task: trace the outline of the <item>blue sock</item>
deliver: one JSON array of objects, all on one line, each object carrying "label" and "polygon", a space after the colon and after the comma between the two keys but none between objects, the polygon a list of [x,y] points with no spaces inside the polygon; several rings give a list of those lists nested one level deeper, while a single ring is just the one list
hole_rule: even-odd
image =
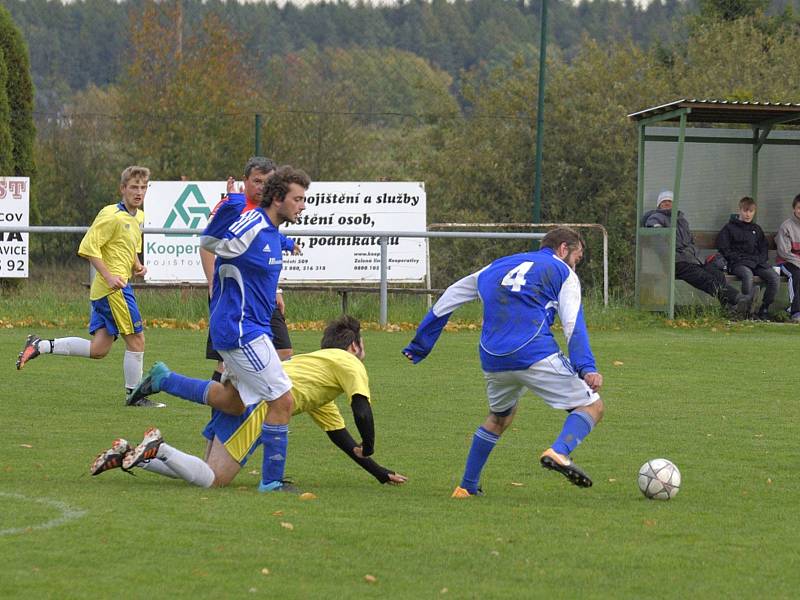
[{"label": "blue sock", "polygon": [[173,372],[161,382],[160,389],[172,395],[203,405],[207,404],[206,400],[206,396],[208,389],[213,382],[208,380],[197,379],[188,377]]},{"label": "blue sock", "polygon": [[494,448],[500,436],[490,432],[481,426],[475,432],[470,450],[468,455],[464,473],[460,486],[472,494],[476,493],[478,488],[481,472],[490,454]]},{"label": "blue sock", "polygon": [[560,454],[569,455],[593,429],[595,423],[591,416],[587,413],[582,411],[574,411],[567,416],[561,432],[559,436],[552,446],[553,450]]},{"label": "blue sock", "polygon": [[288,425],[271,425],[266,423],[262,426],[261,441],[263,446],[262,475],[262,485],[267,485],[274,482],[279,482],[283,480],[288,442]]}]

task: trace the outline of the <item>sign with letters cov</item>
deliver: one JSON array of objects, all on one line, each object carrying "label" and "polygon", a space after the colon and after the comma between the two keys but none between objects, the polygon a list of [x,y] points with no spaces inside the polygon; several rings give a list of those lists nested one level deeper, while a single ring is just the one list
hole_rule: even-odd
[{"label": "sign with letters cov", "polygon": [[[329,235],[299,236],[295,234],[305,230],[409,232],[426,230],[426,194],[422,182],[313,182],[306,194],[306,208],[297,223],[280,226],[280,231],[300,245],[303,254],[294,256],[285,254],[281,282],[376,282],[380,280],[380,238],[368,235]],[[144,206],[146,228],[204,228],[211,212],[225,191],[226,182],[150,182]],[[144,250],[148,282],[205,282],[199,253],[199,237],[195,235],[167,234],[145,234]],[[393,282],[423,282],[428,270],[426,239],[390,237],[388,241],[388,279]]]},{"label": "sign with letters cov", "polygon": [[[26,177],[0,177],[0,225],[7,227],[27,227],[29,223],[30,180]],[[12,232],[0,232],[0,278],[28,278],[28,233]]]}]

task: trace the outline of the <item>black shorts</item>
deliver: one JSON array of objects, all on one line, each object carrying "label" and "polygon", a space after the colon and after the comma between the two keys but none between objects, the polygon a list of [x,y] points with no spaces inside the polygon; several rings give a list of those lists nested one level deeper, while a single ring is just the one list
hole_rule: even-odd
[{"label": "black shorts", "polygon": [[[292,349],[292,345],[285,319],[282,312],[276,308],[273,312],[271,319],[270,325],[273,335],[272,341],[276,350],[288,349]],[[221,356],[214,348],[209,334],[207,335],[206,354],[207,359],[215,360],[219,362],[223,360]]]},{"label": "black shorts", "polygon": [[284,315],[277,307],[272,314],[270,324],[273,336],[272,341],[276,350],[292,349],[292,345]]}]

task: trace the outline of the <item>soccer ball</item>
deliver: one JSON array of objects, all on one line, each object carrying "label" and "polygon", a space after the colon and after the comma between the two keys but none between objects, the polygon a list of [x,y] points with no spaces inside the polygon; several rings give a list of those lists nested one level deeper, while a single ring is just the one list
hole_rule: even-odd
[{"label": "soccer ball", "polygon": [[681,483],[681,474],[677,467],[669,460],[662,458],[648,460],[639,470],[638,479],[638,486],[642,493],[649,499],[668,500],[672,498],[678,493]]}]

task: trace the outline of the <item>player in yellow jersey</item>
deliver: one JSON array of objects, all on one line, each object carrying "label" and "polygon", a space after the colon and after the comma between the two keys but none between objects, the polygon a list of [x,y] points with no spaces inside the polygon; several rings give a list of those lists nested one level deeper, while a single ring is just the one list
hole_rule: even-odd
[{"label": "player in yellow jersey", "polygon": [[[100,359],[106,356],[119,335],[123,337],[126,347],[123,364],[126,395],[138,384],[143,372],[143,357],[145,345],[142,319],[129,281],[132,276],[144,276],[147,268],[140,262],[138,254],[142,251],[142,232],[144,217],[142,207],[147,190],[150,172],[146,167],[129,166],[122,172],[120,185],[121,201],[103,208],[98,214],[79,245],[78,254],[90,262],[96,272],[90,291],[91,311],[89,329],[92,339],[69,337],[45,340],[34,334],[28,336],[15,365],[20,370],[30,361],[44,354],[50,354]],[[143,397],[131,406],[164,407],[163,403],[155,403]]]},{"label": "player in yellow jersey", "polygon": [[[291,391],[294,402],[294,414],[306,412],[338,447],[382,483],[401,484],[406,482],[406,477],[380,465],[370,458],[374,451],[374,431],[368,375],[362,361],[365,353],[358,320],[348,316],[343,316],[329,323],[324,332],[320,350],[306,354],[299,354],[282,364],[293,385]],[[202,433],[208,441],[205,460],[185,453],[165,443],[158,428],[148,428],[141,444],[133,448],[123,439],[117,439],[109,449],[97,456],[90,469],[92,476],[117,467],[127,470],[138,467],[173,478],[180,478],[200,487],[225,486],[231,482],[260,443],[261,428],[270,405],[263,401],[248,408],[241,416],[234,416],[213,410],[211,419]],[[334,401],[342,393],[348,399],[362,440],[358,445],[346,428],[345,423]],[[222,375],[226,381],[227,372]]]}]

